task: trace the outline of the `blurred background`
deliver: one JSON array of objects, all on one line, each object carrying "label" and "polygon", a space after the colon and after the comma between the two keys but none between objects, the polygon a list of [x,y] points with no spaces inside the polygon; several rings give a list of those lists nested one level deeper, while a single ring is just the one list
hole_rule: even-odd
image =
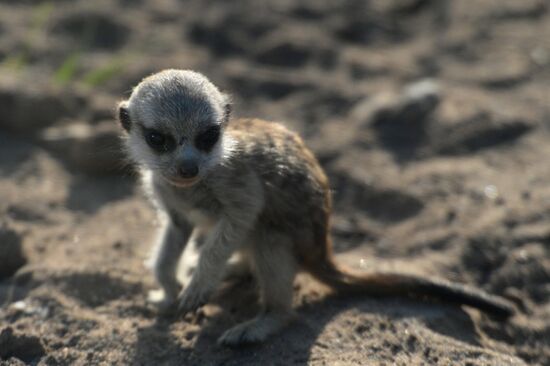
[{"label": "blurred background", "polygon": [[[310,0],[306,1],[60,0],[56,1],[0,0],[0,359],[0,364],[214,364],[376,364],[380,363],[501,365],[550,364],[550,144],[550,4],[545,0]],[[156,226],[155,217],[119,147],[119,127],[113,117],[115,107],[142,78],[166,67],[199,70],[234,98],[234,115],[280,121],[303,136],[329,175],[335,203],[333,234],[339,260],[366,270],[401,270],[468,283],[515,301],[520,315],[505,323],[456,308],[387,299],[328,300],[312,308],[323,292],[302,280],[296,299],[301,321],[268,345],[249,351],[232,351],[215,348],[215,339],[226,326],[255,313],[253,290],[236,304],[210,305],[190,323],[159,321],[144,299],[154,284],[144,264]]]}]

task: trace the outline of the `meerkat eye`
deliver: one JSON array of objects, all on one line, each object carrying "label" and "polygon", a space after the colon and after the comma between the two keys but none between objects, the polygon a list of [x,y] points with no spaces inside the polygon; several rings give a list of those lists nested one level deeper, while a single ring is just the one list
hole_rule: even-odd
[{"label": "meerkat eye", "polygon": [[220,135],[220,125],[216,125],[209,128],[203,132],[198,135],[195,140],[195,146],[200,150],[207,151],[211,150],[218,140]]},{"label": "meerkat eye", "polygon": [[145,133],[145,139],[148,145],[154,150],[158,152],[167,152],[173,149],[175,145],[174,141],[171,137],[156,131],[152,130],[147,130]]}]

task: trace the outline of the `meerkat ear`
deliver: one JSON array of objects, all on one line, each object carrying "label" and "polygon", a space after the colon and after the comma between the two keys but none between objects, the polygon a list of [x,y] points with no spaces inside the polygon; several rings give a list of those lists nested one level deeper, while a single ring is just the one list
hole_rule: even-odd
[{"label": "meerkat ear", "polygon": [[124,129],[128,132],[130,131],[132,122],[131,121],[128,109],[128,101],[124,101],[119,103],[117,111],[117,115],[119,122]]},{"label": "meerkat ear", "polygon": [[232,104],[230,96],[226,94],[224,94],[224,101],[225,105],[224,106],[224,110],[223,123],[226,124],[228,123],[231,115],[232,109]]}]

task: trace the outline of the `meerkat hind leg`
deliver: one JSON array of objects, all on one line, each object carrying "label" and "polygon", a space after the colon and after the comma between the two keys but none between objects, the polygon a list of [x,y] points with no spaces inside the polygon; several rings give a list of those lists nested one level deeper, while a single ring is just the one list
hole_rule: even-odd
[{"label": "meerkat hind leg", "polygon": [[[201,241],[205,237],[199,237],[198,240],[194,240],[195,232],[193,232],[193,235],[184,251],[179,265],[177,278],[184,288],[188,285],[194,272],[196,269],[200,253]],[[238,251],[229,259],[225,269],[224,280],[237,281],[249,277],[252,273],[247,255],[246,253],[240,252]]]},{"label": "meerkat hind leg", "polygon": [[261,313],[253,319],[237,325],[227,331],[219,338],[218,343],[222,345],[231,346],[262,342],[286,326],[292,317],[292,300],[293,284],[296,268],[295,260],[287,243],[281,242],[274,242],[272,238],[252,249],[253,270],[259,284],[262,307]]}]

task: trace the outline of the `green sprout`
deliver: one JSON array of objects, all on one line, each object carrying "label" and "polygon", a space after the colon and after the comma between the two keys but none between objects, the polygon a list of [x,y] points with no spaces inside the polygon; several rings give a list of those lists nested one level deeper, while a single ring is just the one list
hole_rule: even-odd
[{"label": "green sprout", "polygon": [[59,84],[63,85],[73,80],[77,71],[80,58],[80,53],[76,52],[67,57],[63,63],[56,71],[54,74],[54,81]]},{"label": "green sprout", "polygon": [[118,59],[114,59],[108,64],[95,70],[93,70],[86,74],[83,78],[83,83],[88,86],[92,87],[96,87],[101,85],[107,82],[113,78],[119,73],[121,72],[125,63],[122,59],[116,58]]},{"label": "green sprout", "polygon": [[0,64],[2,68],[13,71],[19,71],[23,69],[26,65],[28,61],[27,62],[27,57],[26,53],[22,52],[20,52],[15,54],[8,56],[3,60],[1,64]]}]

